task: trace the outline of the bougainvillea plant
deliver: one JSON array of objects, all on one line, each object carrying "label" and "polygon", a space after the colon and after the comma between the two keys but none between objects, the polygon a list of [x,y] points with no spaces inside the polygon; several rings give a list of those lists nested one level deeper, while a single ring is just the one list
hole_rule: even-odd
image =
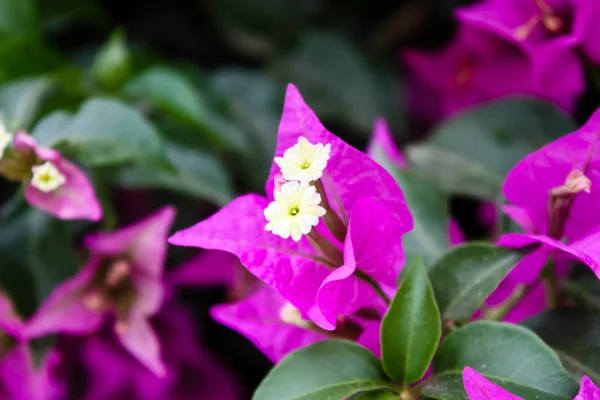
[{"label": "bougainvillea plant", "polygon": [[382,2],[272,1],[224,0],[205,6],[193,1],[39,0],[0,0],[0,400],[600,400],[600,0],[404,0],[388,8]]}]

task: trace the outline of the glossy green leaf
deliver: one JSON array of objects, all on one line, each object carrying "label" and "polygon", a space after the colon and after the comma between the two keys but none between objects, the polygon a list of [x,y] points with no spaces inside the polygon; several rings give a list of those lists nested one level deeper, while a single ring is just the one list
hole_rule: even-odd
[{"label": "glossy green leaf", "polygon": [[256,400],[321,400],[326,399],[341,400],[359,392],[385,388],[391,386],[386,380],[385,374],[377,358],[369,351],[363,347],[351,342],[340,340],[326,340],[298,350],[288,355],[274,367],[261,383],[251,399]]},{"label": "glossy green leaf", "polygon": [[115,90],[121,87],[125,82],[129,76],[132,68],[131,63],[131,56],[126,44],[123,32],[117,31],[112,35],[108,41],[98,52],[92,66],[92,71],[97,81],[104,87],[110,90]]},{"label": "glossy green leaf", "polygon": [[467,399],[462,382],[462,371],[464,367],[470,366],[510,392],[527,399],[550,400],[572,400],[578,390],[578,385],[568,374],[553,351],[538,337],[526,328],[506,323],[480,321],[465,326],[447,336],[439,347],[433,362],[433,367],[436,378],[427,383],[422,390],[423,395],[434,398],[451,400],[458,399]]},{"label": "glossy green leaf", "polygon": [[[293,82],[299,89],[306,101],[321,119],[331,119],[346,123],[370,134],[375,118],[382,115],[389,117],[387,121],[394,125],[397,121],[401,109],[399,97],[400,89],[399,84],[394,76],[383,71],[364,55],[353,43],[333,34],[320,32],[311,32],[302,38],[298,46],[290,56],[278,60],[272,67],[273,72],[284,82]],[[395,112],[387,112],[393,108]]]},{"label": "glossy green leaf", "polygon": [[58,146],[84,163],[90,166],[98,166],[111,165],[133,161],[168,165],[162,146],[162,141],[154,127],[147,121],[132,107],[115,100],[99,98],[94,98],[84,103],[78,112],[69,119],[66,113],[51,114],[42,120],[34,129],[32,133],[41,144],[52,147]]},{"label": "glossy green leaf", "polygon": [[352,397],[351,400],[399,400],[399,395],[391,391],[387,390],[374,390],[357,395]]},{"label": "glossy green leaf", "polygon": [[440,308],[442,320],[462,321],[468,319],[481,305],[489,295],[493,292],[521,258],[520,253],[509,249],[495,246],[491,244],[474,242],[453,248],[434,264],[428,273],[433,286],[437,302]]},{"label": "glossy green leaf", "polygon": [[399,382],[405,387],[421,378],[425,373],[434,354],[441,335],[441,323],[439,310],[434,298],[433,289],[427,275],[427,271],[421,258],[416,258],[407,266],[408,270],[403,281],[382,321],[381,334],[382,364],[387,374],[395,381]]},{"label": "glossy green leaf", "polygon": [[145,187],[162,188],[210,200],[221,206],[226,204],[233,199],[233,189],[227,172],[221,162],[210,154],[192,149],[180,147],[170,143],[166,143],[165,148],[167,156],[174,169],[165,170],[152,165],[140,164],[133,166],[126,166],[119,171],[116,178],[119,184],[128,187]]},{"label": "glossy green leaf", "polygon": [[537,100],[521,98],[505,99],[473,108],[445,121],[436,128],[427,143],[410,149],[408,155],[414,168],[422,174],[434,180],[450,193],[473,196],[490,200],[498,200],[502,183],[507,172],[524,156],[552,140],[574,130],[575,126],[571,119],[552,104]]},{"label": "glossy green leaf", "polygon": [[589,376],[596,384],[600,386],[600,314],[576,309],[560,309],[542,313],[524,321],[522,325],[532,330],[546,342],[557,354],[565,367],[578,382],[585,375]]},{"label": "glossy green leaf", "polygon": [[17,129],[29,129],[39,110],[43,97],[51,87],[51,83],[46,79],[40,78],[38,79],[27,79],[4,85],[0,87],[0,118],[4,123],[9,131],[13,131]]}]

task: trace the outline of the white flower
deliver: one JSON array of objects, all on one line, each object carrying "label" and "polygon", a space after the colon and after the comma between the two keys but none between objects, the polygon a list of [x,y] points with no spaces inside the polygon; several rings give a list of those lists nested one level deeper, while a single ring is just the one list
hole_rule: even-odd
[{"label": "white flower", "polygon": [[330,157],[330,144],[323,145],[321,142],[315,145],[311,143],[304,137],[299,137],[297,144],[291,147],[284,152],[283,157],[276,157],[274,160],[280,168],[284,179],[289,181],[293,180],[302,181],[314,181],[321,177]]},{"label": "white flower", "polygon": [[8,132],[5,125],[0,121],[0,159],[2,159],[5,150],[9,145],[12,142],[13,136],[10,132]]},{"label": "white flower", "polygon": [[31,180],[31,184],[42,192],[51,192],[59,188],[66,182],[66,178],[58,169],[54,164],[47,160],[45,163],[32,167],[32,171],[33,175]]},{"label": "white flower", "polygon": [[320,217],[325,214],[325,209],[319,205],[321,201],[321,197],[316,191],[315,187],[311,186],[306,182],[291,181],[284,184],[279,189],[274,192],[275,201],[271,202],[264,211],[264,215],[268,222],[265,229],[286,239],[291,236],[294,241],[299,241],[303,234],[307,234],[311,231],[312,227],[317,225]]},{"label": "white flower", "polygon": [[299,310],[295,306],[288,302],[287,301],[281,309],[280,308],[279,316],[282,321],[288,324],[302,327],[306,327],[310,325],[310,322],[303,319],[301,314]]}]

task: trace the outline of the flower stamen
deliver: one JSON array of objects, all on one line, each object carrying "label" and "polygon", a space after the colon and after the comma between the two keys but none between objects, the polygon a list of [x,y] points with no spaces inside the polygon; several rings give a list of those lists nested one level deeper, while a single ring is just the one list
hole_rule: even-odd
[{"label": "flower stamen", "polygon": [[321,196],[317,193],[315,188],[306,182],[291,181],[283,184],[278,191],[277,188],[274,193],[275,201],[271,202],[264,211],[264,215],[268,222],[265,229],[285,239],[290,237],[296,242],[300,240],[302,236],[307,234],[318,224],[319,220],[326,212],[324,208],[320,206],[321,200]]},{"label": "flower stamen", "polygon": [[321,177],[330,157],[330,144],[323,145],[322,143],[313,144],[304,137],[299,137],[298,143],[284,151],[283,157],[276,157],[274,160],[281,169],[282,177],[286,180],[291,181],[295,180],[308,182],[316,180]]},{"label": "flower stamen", "polygon": [[66,178],[51,161],[47,161],[40,165],[34,166],[31,168],[33,175],[31,180],[31,184],[40,191],[48,193],[54,191],[62,186],[66,182]]}]

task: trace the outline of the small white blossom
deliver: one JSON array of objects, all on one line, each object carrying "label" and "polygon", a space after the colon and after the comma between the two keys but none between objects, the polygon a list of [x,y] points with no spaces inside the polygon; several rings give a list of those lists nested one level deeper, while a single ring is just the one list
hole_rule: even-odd
[{"label": "small white blossom", "polygon": [[10,132],[8,132],[5,125],[0,120],[0,159],[2,159],[5,150],[10,144],[12,142],[13,136]]},{"label": "small white blossom", "polygon": [[320,179],[330,157],[330,144],[323,145],[323,143],[313,144],[303,137],[299,137],[298,143],[288,149],[284,152],[283,157],[276,157],[274,160],[281,169],[282,177],[289,181],[295,180],[300,181],[312,181]]},{"label": "small white blossom", "polygon": [[281,309],[280,308],[279,316],[282,321],[288,324],[303,327],[309,326],[310,322],[303,319],[300,311],[295,306],[288,302],[287,301]]},{"label": "small white blossom", "polygon": [[274,191],[275,201],[271,202],[264,211],[264,215],[268,222],[265,229],[285,239],[291,237],[296,242],[300,240],[303,234],[307,234],[311,231],[312,227],[317,225],[320,217],[325,214],[325,209],[319,205],[321,201],[321,197],[316,191],[315,187],[311,186],[306,182],[291,181],[282,185],[279,190]]},{"label": "small white blossom", "polygon": [[46,161],[45,163],[32,167],[32,171],[33,175],[31,180],[31,184],[42,192],[51,192],[59,188],[66,182],[66,178],[53,163]]}]

